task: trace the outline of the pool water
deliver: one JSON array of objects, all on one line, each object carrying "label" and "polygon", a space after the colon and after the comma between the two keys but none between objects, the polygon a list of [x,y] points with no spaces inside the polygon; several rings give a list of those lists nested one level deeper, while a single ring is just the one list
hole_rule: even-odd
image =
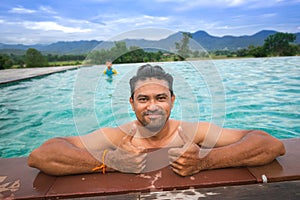
[{"label": "pool water", "polygon": [[[262,129],[281,139],[300,137],[300,57],[282,57],[278,58],[234,59],[209,61],[209,65],[217,70],[206,74],[194,65],[200,66],[207,61],[191,62],[179,62],[159,63],[174,76],[174,86],[176,101],[171,117],[182,120],[193,121],[211,121],[228,128],[251,129]],[[28,156],[30,152],[49,138],[80,135],[85,134],[104,126],[116,126],[136,118],[129,105],[128,100],[130,95],[128,81],[140,64],[124,64],[113,66],[120,73],[112,78],[108,78],[101,74],[105,66],[93,66],[57,73],[39,78],[34,78],[0,86],[0,134],[1,138],[0,149],[0,157],[4,158]]]}]

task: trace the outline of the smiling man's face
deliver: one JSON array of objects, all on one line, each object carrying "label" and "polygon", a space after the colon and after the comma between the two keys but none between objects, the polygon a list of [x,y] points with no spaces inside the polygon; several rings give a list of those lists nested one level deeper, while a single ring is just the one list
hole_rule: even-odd
[{"label": "smiling man's face", "polygon": [[137,119],[144,127],[153,132],[157,132],[161,130],[164,126],[169,117],[175,100],[175,95],[171,96],[171,93],[169,89],[167,81],[154,78],[149,78],[145,80],[139,80],[136,84],[134,93],[133,98],[130,98],[130,101],[132,108],[135,112]]}]

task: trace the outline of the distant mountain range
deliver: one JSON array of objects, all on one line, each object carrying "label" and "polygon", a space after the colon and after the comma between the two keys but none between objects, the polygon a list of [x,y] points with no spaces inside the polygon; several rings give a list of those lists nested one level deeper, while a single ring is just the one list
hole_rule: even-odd
[{"label": "distant mountain range", "polygon": [[[255,46],[259,46],[263,45],[265,39],[269,36],[276,33],[276,31],[268,30],[263,30],[253,35],[247,36],[228,36],[218,37],[210,35],[204,31],[198,31],[194,33],[191,33],[192,37],[191,49],[199,49],[199,44],[205,49],[209,51],[214,50],[236,50],[242,48],[246,48],[251,45]],[[90,40],[92,41],[82,41],[58,42],[47,45],[38,44],[34,45],[25,45],[19,44],[13,45],[0,43],[0,53],[7,53],[24,54],[28,48],[34,48],[40,51],[45,54],[51,53],[52,54],[85,54],[97,47],[106,49],[110,48],[115,45],[113,42]],[[182,37],[182,32],[178,32],[164,39],[153,41],[155,40],[135,39],[129,39],[121,40],[126,42],[127,47],[134,46],[138,46],[142,48],[151,48],[167,50],[175,50],[175,42],[181,41]],[[295,44],[300,44],[300,33],[294,33],[297,37]]]}]

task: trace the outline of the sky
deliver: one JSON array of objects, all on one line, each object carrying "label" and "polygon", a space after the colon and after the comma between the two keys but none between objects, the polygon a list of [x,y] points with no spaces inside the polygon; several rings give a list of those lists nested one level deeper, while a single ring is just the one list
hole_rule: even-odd
[{"label": "sky", "polygon": [[200,30],[206,31],[209,35],[218,36],[231,35],[236,36],[247,35],[251,35],[263,30],[272,30],[293,33],[300,32],[300,0],[139,0],[75,0],[71,1],[63,0],[1,0],[0,7],[0,43],[11,44],[48,44],[59,41],[99,40],[103,41],[126,38],[141,38],[155,40],[162,39],[175,32],[182,31],[193,33]]}]

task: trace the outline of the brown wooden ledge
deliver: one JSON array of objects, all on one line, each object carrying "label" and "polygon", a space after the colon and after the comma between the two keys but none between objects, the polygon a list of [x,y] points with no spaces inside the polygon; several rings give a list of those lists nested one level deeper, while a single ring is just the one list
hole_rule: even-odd
[{"label": "brown wooden ledge", "polygon": [[[202,195],[201,190],[208,196],[213,193],[207,192],[218,189],[220,195],[223,192],[228,195],[228,190],[233,191],[238,191],[237,188],[245,186],[253,189],[251,194],[257,198],[259,191],[264,191],[271,188],[272,182],[275,189],[279,188],[278,183],[291,189],[299,188],[300,181],[300,138],[294,139],[283,140],[287,151],[286,155],[278,158],[268,165],[257,167],[232,168],[203,171],[193,176],[187,177],[181,177],[173,173],[171,169],[167,167],[151,172],[137,175],[133,174],[115,173],[99,174],[86,174],[56,177],[47,175],[36,169],[31,168],[27,166],[27,158],[18,158],[0,159],[0,200],[11,197],[15,199],[46,199],[69,198],[86,198],[95,199],[109,197],[109,199],[137,199],[141,197],[144,199],[152,199],[153,195],[164,195],[177,193],[184,194]],[[270,186],[264,190],[257,186],[264,182],[264,183]],[[289,193],[292,197],[300,193]],[[250,195],[248,199],[252,199]],[[296,187],[289,186],[293,185]]]}]

